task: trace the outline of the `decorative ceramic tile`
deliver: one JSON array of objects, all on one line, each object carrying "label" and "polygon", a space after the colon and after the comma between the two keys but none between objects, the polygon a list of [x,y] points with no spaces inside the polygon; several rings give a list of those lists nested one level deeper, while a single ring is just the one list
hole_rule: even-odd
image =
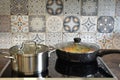
[{"label": "decorative ceramic tile", "polygon": [[53,46],[58,43],[61,43],[62,41],[62,33],[47,33],[46,36],[46,45],[48,45],[52,46],[53,44]]},{"label": "decorative ceramic tile", "polygon": [[98,2],[98,0],[82,0],[81,5],[82,5],[81,10],[81,15],[84,16],[96,16],[97,15],[97,11],[98,7],[97,8]]},{"label": "decorative ceramic tile", "polygon": [[81,0],[64,0],[64,12],[65,16],[67,14],[76,14],[80,15],[81,7],[80,9],[81,4]]},{"label": "decorative ceramic tile", "polygon": [[98,7],[99,5],[98,10],[98,15],[101,16],[114,16],[115,14],[115,0],[99,0],[99,2]]},{"label": "decorative ceramic tile", "polygon": [[30,40],[34,41],[38,44],[45,44],[45,33],[29,33],[30,39]]},{"label": "decorative ceramic tile", "polygon": [[45,7],[46,9],[45,5],[45,1],[47,0],[30,0],[28,1],[29,5],[28,7],[29,9],[29,15],[40,15],[43,14],[41,15],[45,14]]},{"label": "decorative ceramic tile", "polygon": [[120,33],[120,17],[117,16],[115,19],[114,29],[114,33]]},{"label": "decorative ceramic tile", "polygon": [[61,18],[57,16],[52,16],[48,18],[46,22],[46,28],[48,32],[62,32],[62,29],[63,23]]},{"label": "decorative ceramic tile", "polygon": [[113,47],[112,41],[113,35],[113,34],[114,33],[98,33],[96,34],[97,38],[97,43],[99,44],[100,48],[104,49],[108,48],[106,49],[111,48]]},{"label": "decorative ceramic tile", "polygon": [[10,15],[10,0],[0,0],[0,15]]},{"label": "decorative ceramic tile", "polygon": [[12,36],[12,45],[18,45],[22,44],[23,41],[28,40],[29,40],[29,37],[27,33],[13,33]]},{"label": "decorative ceramic tile", "polygon": [[66,16],[64,19],[63,23],[63,27],[66,32],[78,32],[80,28],[80,20],[78,16]]},{"label": "decorative ceramic tile", "polygon": [[63,33],[63,42],[74,41],[75,36],[76,37],[79,37],[79,34],[77,33]]},{"label": "decorative ceramic tile", "polygon": [[81,33],[80,36],[82,42],[92,43],[96,43],[96,37],[95,33]]},{"label": "decorative ceramic tile", "polygon": [[30,16],[29,21],[30,29],[29,27],[31,33],[32,32],[45,32],[46,26],[45,28],[45,23],[46,19],[45,21],[45,16],[41,15],[39,16]]},{"label": "decorative ceramic tile", "polygon": [[11,33],[0,33],[0,48],[3,49],[9,49],[11,46]]},{"label": "decorative ceramic tile", "polygon": [[114,27],[114,18],[110,16],[102,16],[98,18],[97,28],[98,32],[103,33],[111,33],[113,31]]},{"label": "decorative ceramic tile", "polygon": [[28,14],[28,0],[10,0],[11,2],[11,14],[13,15],[20,14],[24,14],[24,15]]},{"label": "decorative ceramic tile", "polygon": [[14,32],[29,32],[28,23],[28,16],[22,16],[18,15],[17,17],[16,15],[14,16],[15,15],[11,16],[11,31]]},{"label": "decorative ceramic tile", "polygon": [[48,14],[53,15],[58,15],[62,13],[63,11],[63,1],[61,0],[47,0],[46,7]]},{"label": "decorative ceramic tile", "polygon": [[80,33],[81,32],[96,32],[97,22],[97,17],[86,17],[82,16],[81,21]]},{"label": "decorative ceramic tile", "polygon": [[115,8],[116,12],[116,16],[120,16],[120,0],[116,0],[116,10]]},{"label": "decorative ceramic tile", "polygon": [[0,32],[10,32],[10,16],[4,15],[5,16],[1,15],[0,16]]},{"label": "decorative ceramic tile", "polygon": [[113,41],[113,45],[116,49],[120,49],[120,33],[116,33],[115,35],[114,33]]}]

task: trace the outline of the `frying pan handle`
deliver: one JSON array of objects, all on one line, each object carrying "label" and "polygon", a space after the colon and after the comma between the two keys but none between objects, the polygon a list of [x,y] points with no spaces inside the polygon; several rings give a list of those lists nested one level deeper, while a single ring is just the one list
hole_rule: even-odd
[{"label": "frying pan handle", "polygon": [[97,56],[103,57],[102,56],[109,54],[120,54],[120,50],[118,49],[100,49],[99,51],[98,49]]}]

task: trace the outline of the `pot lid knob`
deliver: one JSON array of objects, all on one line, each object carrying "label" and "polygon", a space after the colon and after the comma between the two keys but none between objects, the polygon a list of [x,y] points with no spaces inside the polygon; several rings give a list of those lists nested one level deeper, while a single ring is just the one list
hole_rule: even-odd
[{"label": "pot lid knob", "polygon": [[76,43],[80,43],[81,42],[81,38],[74,38],[74,42]]}]

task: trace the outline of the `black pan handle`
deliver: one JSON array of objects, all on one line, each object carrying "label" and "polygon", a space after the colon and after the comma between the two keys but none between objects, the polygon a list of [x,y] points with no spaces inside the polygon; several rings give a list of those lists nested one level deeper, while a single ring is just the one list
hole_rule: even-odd
[{"label": "black pan handle", "polygon": [[100,49],[99,51],[98,49],[97,56],[103,57],[102,56],[109,54],[120,54],[120,50],[118,49]]}]

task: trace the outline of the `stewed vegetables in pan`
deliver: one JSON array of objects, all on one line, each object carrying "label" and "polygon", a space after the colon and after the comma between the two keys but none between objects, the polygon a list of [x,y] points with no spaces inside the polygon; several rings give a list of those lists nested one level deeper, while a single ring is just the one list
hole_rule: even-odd
[{"label": "stewed vegetables in pan", "polygon": [[95,51],[96,50],[90,47],[81,45],[73,44],[73,45],[61,48],[61,50],[62,50],[66,52],[79,53],[86,53]]}]

